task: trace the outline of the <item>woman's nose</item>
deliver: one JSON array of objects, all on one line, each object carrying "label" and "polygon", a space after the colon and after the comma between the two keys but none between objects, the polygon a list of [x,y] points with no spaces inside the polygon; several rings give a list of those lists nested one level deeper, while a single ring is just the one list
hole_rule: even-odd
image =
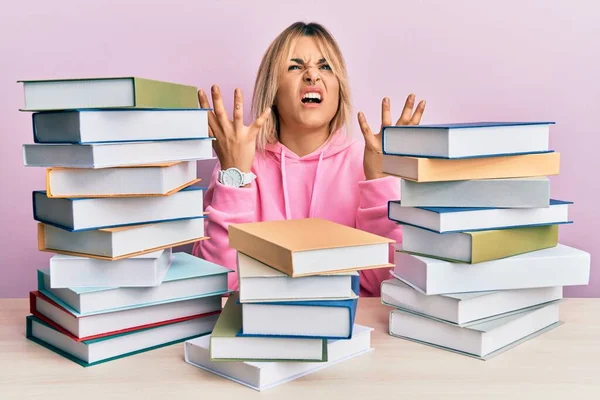
[{"label": "woman's nose", "polygon": [[305,75],[305,79],[307,82],[311,82],[313,83],[317,82],[320,78],[318,69],[316,68],[308,68],[306,73]]}]

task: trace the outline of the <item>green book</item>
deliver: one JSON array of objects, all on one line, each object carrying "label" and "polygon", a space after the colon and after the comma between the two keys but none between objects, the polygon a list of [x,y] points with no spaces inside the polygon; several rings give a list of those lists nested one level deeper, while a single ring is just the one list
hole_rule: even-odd
[{"label": "green book", "polygon": [[454,262],[467,263],[471,264],[494,260],[558,246],[558,224],[541,226],[525,227],[480,231],[445,233],[438,233],[412,226],[403,225],[403,235],[402,252]]},{"label": "green book", "polygon": [[210,338],[210,356],[212,361],[249,361],[260,362],[283,361],[322,362],[328,361],[327,352],[327,340],[319,338],[255,337],[238,336],[242,327],[242,307],[239,301],[239,291],[231,293],[216,323]]},{"label": "green book", "polygon": [[23,83],[25,104],[21,111],[75,110],[90,109],[198,109],[197,87],[177,83],[134,77],[98,77],[92,78],[54,79],[40,80],[20,80],[19,83]]}]

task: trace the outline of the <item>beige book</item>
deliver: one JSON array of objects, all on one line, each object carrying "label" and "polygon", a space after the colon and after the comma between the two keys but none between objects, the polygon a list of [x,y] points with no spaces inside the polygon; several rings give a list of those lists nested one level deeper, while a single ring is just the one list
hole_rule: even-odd
[{"label": "beige book", "polygon": [[229,225],[229,243],[231,247],[276,269],[292,277],[314,275],[336,272],[345,272],[354,270],[380,268],[393,266],[389,262],[389,246],[394,240],[320,218],[305,218],[301,219],[255,222]]}]

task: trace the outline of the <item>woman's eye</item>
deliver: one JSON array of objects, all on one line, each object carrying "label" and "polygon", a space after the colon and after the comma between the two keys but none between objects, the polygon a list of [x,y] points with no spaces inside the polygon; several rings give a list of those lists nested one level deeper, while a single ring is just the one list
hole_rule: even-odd
[{"label": "woman's eye", "polygon": [[295,65],[292,65],[288,67],[288,71],[294,70],[295,69],[299,69],[299,66]]},{"label": "woman's eye", "polygon": [[331,68],[329,64],[325,64],[321,65],[321,67],[322,69],[331,70]]}]

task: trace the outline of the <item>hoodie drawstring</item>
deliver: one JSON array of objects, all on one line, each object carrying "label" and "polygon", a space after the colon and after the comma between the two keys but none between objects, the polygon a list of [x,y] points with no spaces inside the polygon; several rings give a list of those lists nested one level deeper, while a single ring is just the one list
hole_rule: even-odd
[{"label": "hoodie drawstring", "polygon": [[[285,215],[286,219],[291,219],[291,212],[289,202],[289,196],[288,192],[286,175],[285,164],[285,151],[283,146],[281,147],[280,158],[282,178],[283,193],[285,209]],[[320,176],[319,172],[323,157],[324,151],[321,151],[320,154],[315,174],[315,177],[312,190],[310,206],[309,217],[313,217],[314,215],[316,205],[316,201],[318,194],[318,181]]]}]

